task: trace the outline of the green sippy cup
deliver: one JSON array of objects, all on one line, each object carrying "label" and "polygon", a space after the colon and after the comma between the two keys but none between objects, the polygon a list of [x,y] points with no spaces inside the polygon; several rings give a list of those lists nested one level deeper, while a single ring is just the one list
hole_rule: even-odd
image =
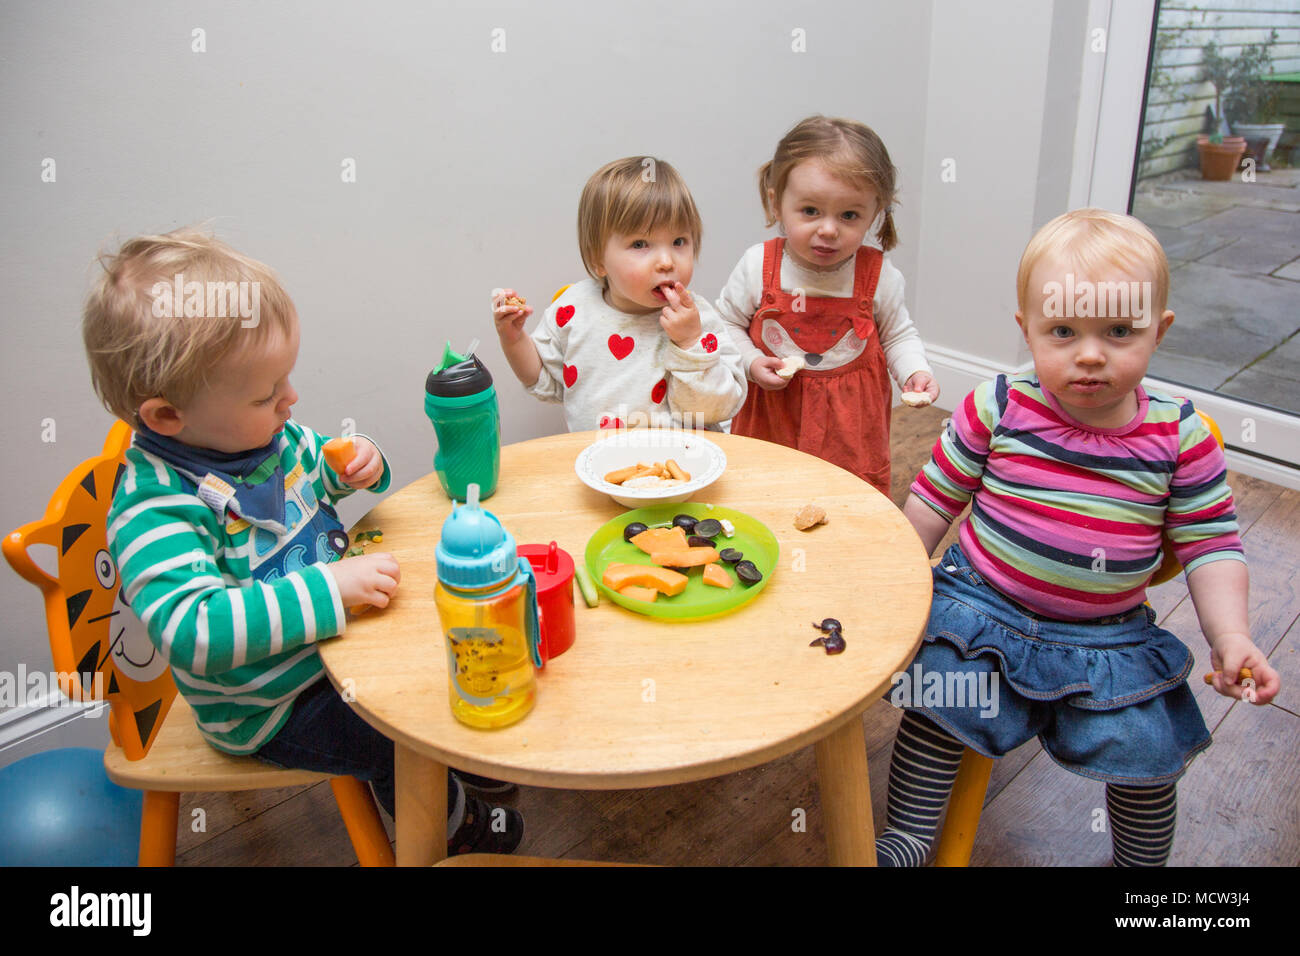
[{"label": "green sippy cup", "polygon": [[443,489],[454,500],[465,501],[469,485],[478,484],[481,498],[485,499],[495,492],[499,474],[500,452],[500,424],[498,403],[490,372],[473,353],[478,343],[475,339],[464,356],[453,352],[448,341],[440,364],[429,373],[426,382],[425,411],[435,429],[438,447],[434,457],[434,466]]}]

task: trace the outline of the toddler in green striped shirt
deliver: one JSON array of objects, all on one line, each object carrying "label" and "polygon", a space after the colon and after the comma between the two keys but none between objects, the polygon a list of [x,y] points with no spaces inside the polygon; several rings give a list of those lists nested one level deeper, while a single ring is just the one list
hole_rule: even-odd
[{"label": "toddler in green striped shirt", "polygon": [[[83,333],[96,390],[105,405],[137,430],[108,517],[108,541],[125,597],[168,663],[206,741],[223,752],[255,756],[278,765],[369,779],[390,816],[393,812],[393,744],[356,716],[327,681],[315,642],[344,633],[346,608],[359,604],[385,607],[401,580],[397,561],[386,552],[343,558],[348,540],[333,505],[356,489],[384,492],[392,479],[388,465],[372,440],[354,435],[355,456],[340,474],[325,461],[325,438],[289,417],[298,396],[290,381],[299,346],[299,321],[292,302],[271,269],[201,232],[185,228],[165,235],[138,237],[100,261],[104,269],[84,308]],[[448,775],[453,850],[511,851],[523,834],[518,812],[466,797],[456,777]]]}]

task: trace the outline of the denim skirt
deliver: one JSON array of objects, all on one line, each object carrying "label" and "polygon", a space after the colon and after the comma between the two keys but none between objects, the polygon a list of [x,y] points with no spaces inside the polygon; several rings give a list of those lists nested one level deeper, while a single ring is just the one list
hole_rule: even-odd
[{"label": "denim skirt", "polygon": [[919,711],[977,752],[998,758],[1036,735],[1053,760],[1073,773],[1113,783],[1154,786],[1178,779],[1194,756],[1212,740],[1186,679],[1194,663],[1191,651],[1171,633],[1156,626],[1154,612],[1145,604],[1117,616],[1081,621],[1064,621],[1037,615],[1004,596],[973,569],[959,546],[953,545],[933,571],[933,606],[923,643],[907,674],[910,693],[895,702]]}]

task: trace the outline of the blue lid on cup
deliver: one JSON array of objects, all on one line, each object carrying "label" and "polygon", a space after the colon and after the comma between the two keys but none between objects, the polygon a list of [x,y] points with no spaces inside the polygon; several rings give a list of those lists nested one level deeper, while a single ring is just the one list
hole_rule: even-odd
[{"label": "blue lid on cup", "polygon": [[479,484],[469,484],[466,502],[462,505],[453,504],[453,510],[444,523],[436,551],[437,574],[441,582],[449,586],[464,589],[477,589],[500,584],[514,577],[520,568],[515,541],[494,515],[479,507]]}]

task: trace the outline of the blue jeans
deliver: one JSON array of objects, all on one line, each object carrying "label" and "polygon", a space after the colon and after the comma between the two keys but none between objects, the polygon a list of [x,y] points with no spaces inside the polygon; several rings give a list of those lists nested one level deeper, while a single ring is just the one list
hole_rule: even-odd
[{"label": "blue jeans", "polygon": [[[1155,625],[1153,611],[1143,604],[1121,615],[1085,621],[1064,621],[1037,615],[1000,593],[972,568],[958,545],[952,546],[933,570],[934,598],[924,640],[908,676],[917,687],[903,705],[920,711],[969,747],[987,756],[999,757],[1037,735],[1048,755],[1068,770],[1087,777],[1124,785],[1153,786],[1176,780],[1196,753],[1208,746],[1211,738],[1186,680],[1193,663],[1191,652],[1172,634]],[[948,690],[994,689],[997,697],[984,693],[974,706]]]},{"label": "blue jeans", "polygon": [[[393,742],[367,723],[350,708],[327,678],[323,677],[295,699],[289,719],[280,729],[254,756],[276,766],[339,775],[349,775],[370,783],[377,799],[390,816],[395,818],[395,779]],[[448,812],[455,807],[459,786],[454,776],[448,772]]]}]

